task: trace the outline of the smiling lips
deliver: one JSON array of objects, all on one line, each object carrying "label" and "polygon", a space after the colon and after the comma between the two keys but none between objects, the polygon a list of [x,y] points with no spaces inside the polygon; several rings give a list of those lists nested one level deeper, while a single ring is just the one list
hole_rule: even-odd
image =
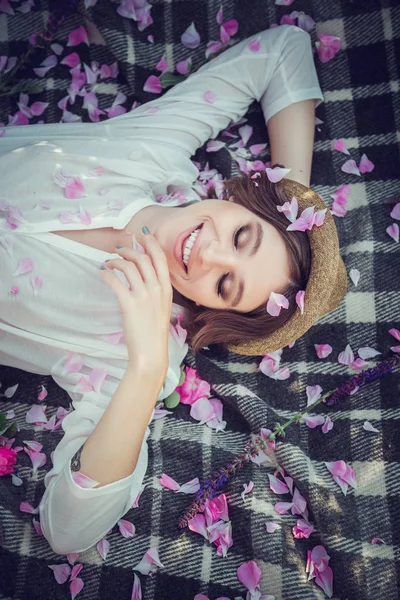
[{"label": "smiling lips", "polygon": [[180,236],[178,238],[175,245],[175,256],[179,263],[186,272],[188,271],[188,266],[192,251],[196,243],[198,236],[203,224],[201,224],[194,229],[191,230],[191,231]]}]

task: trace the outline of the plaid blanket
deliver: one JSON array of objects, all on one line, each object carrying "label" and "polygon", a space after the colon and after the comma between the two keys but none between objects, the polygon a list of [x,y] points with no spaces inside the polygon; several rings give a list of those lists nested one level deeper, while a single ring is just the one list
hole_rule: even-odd
[{"label": "plaid blanket", "polygon": [[[291,8],[264,1],[152,0],[152,25],[140,32],[137,22],[117,14],[119,3],[102,0],[87,9],[83,3],[37,0],[31,12],[17,12],[21,0],[10,2],[15,15],[4,13],[7,2],[0,3],[0,55],[22,56],[32,32],[42,32],[50,11],[73,10],[55,31],[53,41],[65,46],[69,32],[83,24],[90,31],[91,45],[78,47],[84,63],[118,64],[119,77],[102,81],[97,90],[100,110],[110,107],[118,91],[126,94],[128,111],[134,101],[145,102],[155,97],[143,91],[143,84],[164,52],[170,65],[191,56],[195,66],[203,62],[206,43],[220,38],[216,14],[222,4],[224,21],[237,18],[240,29],[233,39],[240,40],[280,21],[282,15],[301,9],[314,18],[313,41],[318,33],[337,35],[342,39],[342,51],[326,65],[315,59],[326,102],[319,108],[311,186],[330,204],[333,192],[342,184],[350,184],[348,213],[336,219],[347,269],[356,268],[362,273],[357,287],[351,283],[345,300],[336,311],[326,316],[290,349],[283,349],[282,365],[290,368],[291,378],[281,382],[267,377],[258,369],[261,358],[239,356],[212,347],[186,359],[212,386],[212,393],[222,399],[227,429],[219,433],[190,419],[188,406],[179,405],[171,416],[154,422],[149,440],[149,467],[139,505],[125,516],[136,525],[136,536],[125,540],[115,527],[107,537],[111,547],[105,562],[94,548],[79,556],[85,585],[78,598],[107,600],[131,598],[133,568],[150,546],[157,547],[163,566],[151,577],[140,576],[144,600],[192,600],[196,594],[244,598],[245,592],[235,573],[244,561],[255,560],[262,571],[261,590],[283,600],[315,600],[326,596],[305,573],[307,550],[321,544],[327,549],[334,574],[334,597],[343,600],[394,600],[400,596],[399,544],[400,522],[399,373],[364,388],[335,407],[323,406],[318,412],[330,416],[335,427],[327,434],[302,424],[289,427],[286,438],[277,442],[276,461],[292,478],[307,502],[315,531],[308,540],[294,540],[291,530],[297,519],[289,513],[279,517],[273,505],[284,498],[270,491],[267,475],[275,466],[258,467],[250,462],[226,487],[234,541],[225,559],[217,555],[215,547],[193,532],[176,528],[189,497],[162,489],[157,480],[165,472],[181,483],[198,476],[201,482],[239,453],[249,440],[250,433],[287,420],[306,405],[305,386],[318,384],[326,391],[339,385],[350,371],[336,360],[348,342],[354,350],[369,345],[388,356],[394,341],[387,330],[399,326],[399,290],[398,245],[384,230],[393,222],[389,215],[399,194],[400,40],[400,7],[396,0],[297,0]],[[44,490],[43,479],[51,460],[33,476],[29,457],[23,452],[18,455],[18,469],[23,485],[15,487],[10,476],[0,478],[0,595],[3,600],[70,599],[68,584],[58,585],[48,565],[65,563],[65,558],[53,554],[45,539],[35,534],[31,516],[18,510],[22,500],[37,506]],[[48,391],[46,413],[49,418],[60,406],[69,407],[69,397],[51,378],[0,367],[1,392],[18,383],[18,388],[12,399],[1,398],[0,410],[14,409],[20,429],[16,442],[38,440],[48,457],[61,438],[62,431],[49,432],[25,423],[25,415],[44,385]],[[39,80],[33,72],[51,51],[38,48],[13,79],[14,94],[0,96],[0,122],[16,112],[19,93],[40,84],[45,88],[30,98],[50,103],[44,114],[31,120],[59,121],[62,113],[56,104],[64,97],[70,81],[67,67],[60,64]],[[331,141],[343,137],[356,164],[365,152],[376,169],[359,177],[340,171],[347,157],[332,150]],[[356,472],[358,488],[344,495],[323,463],[338,460],[349,462]],[[202,148],[195,156],[204,166],[206,159],[226,177],[240,173],[225,151],[207,155]],[[251,143],[266,141],[265,127],[259,108],[254,104],[246,117],[256,130]],[[193,51],[181,44],[180,37],[193,20],[200,35],[202,44]],[[334,352],[325,360],[317,359],[313,344],[331,344]],[[265,533],[265,521],[278,521],[282,528],[272,534]],[[79,96],[72,111],[89,120]],[[253,492],[242,499],[243,484],[254,482]],[[378,434],[362,429],[366,419],[376,427]],[[370,544],[374,537],[381,538],[385,544]]]}]

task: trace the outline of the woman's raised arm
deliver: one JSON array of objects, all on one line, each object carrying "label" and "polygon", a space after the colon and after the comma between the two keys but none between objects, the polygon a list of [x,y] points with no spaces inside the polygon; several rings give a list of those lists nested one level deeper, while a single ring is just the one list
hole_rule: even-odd
[{"label": "woman's raised arm", "polygon": [[315,69],[309,34],[294,26],[282,26],[261,32],[240,42],[219,55],[161,97],[143,105],[132,112],[115,118],[109,124],[115,135],[151,142],[152,157],[160,166],[165,159],[165,168],[178,164],[184,154],[188,159],[209,139],[215,138],[230,122],[240,120],[254,99],[260,102],[267,122],[275,115],[292,104],[311,99],[323,100]]}]

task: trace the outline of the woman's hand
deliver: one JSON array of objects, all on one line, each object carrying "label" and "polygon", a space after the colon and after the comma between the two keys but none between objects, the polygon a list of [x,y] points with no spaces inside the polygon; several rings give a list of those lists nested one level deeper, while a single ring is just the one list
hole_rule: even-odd
[{"label": "woman's hand", "polygon": [[[124,247],[115,251],[123,258],[107,261],[107,270],[100,271],[105,282],[111,287],[118,299],[121,313],[126,345],[128,350],[129,364],[136,369],[151,371],[164,378],[168,367],[168,340],[172,301],[172,290],[166,257],[155,237],[149,234],[145,236],[145,253]],[[110,269],[116,269],[123,273],[129,284],[128,288]]]}]

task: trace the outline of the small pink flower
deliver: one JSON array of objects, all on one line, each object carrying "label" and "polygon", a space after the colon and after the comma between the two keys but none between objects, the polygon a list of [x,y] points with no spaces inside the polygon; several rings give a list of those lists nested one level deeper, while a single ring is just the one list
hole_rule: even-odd
[{"label": "small pink flower", "polygon": [[199,377],[196,370],[190,367],[185,367],[185,379],[183,383],[176,388],[176,392],[180,394],[180,403],[192,405],[199,399],[208,397],[210,394],[210,384]]},{"label": "small pink flower", "polygon": [[17,453],[12,449],[5,446],[0,446],[0,476],[4,476],[13,472],[13,466],[15,465],[17,458]]},{"label": "small pink flower", "polygon": [[304,519],[299,519],[296,524],[297,525],[292,528],[293,535],[296,539],[309,538],[314,529],[313,525]]}]

